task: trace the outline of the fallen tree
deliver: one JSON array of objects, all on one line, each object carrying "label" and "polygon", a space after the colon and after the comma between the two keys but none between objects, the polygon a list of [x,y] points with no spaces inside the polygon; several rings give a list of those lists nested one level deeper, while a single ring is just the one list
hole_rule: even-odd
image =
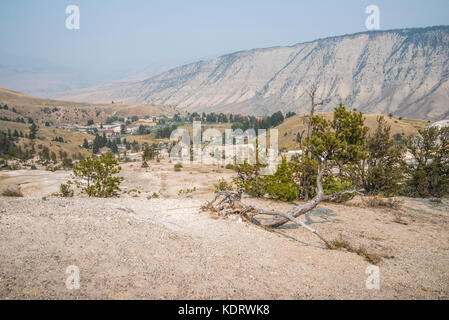
[{"label": "fallen tree", "polygon": [[[287,212],[275,211],[266,210],[247,205],[242,202],[243,189],[236,191],[220,191],[212,202],[208,203],[205,208],[219,212],[220,215],[225,216],[233,214],[238,214],[248,221],[258,226],[269,228],[277,228],[291,221],[311,232],[321,239],[325,244],[327,248],[332,249],[334,245],[314,229],[297,218],[314,209],[317,205],[323,201],[334,199],[346,193],[359,193],[355,190],[344,191],[330,195],[325,195],[322,185],[322,179],[326,169],[326,161],[324,161],[318,173],[316,181],[317,185],[316,196],[312,199],[302,204],[296,206]],[[264,215],[275,217],[268,219],[260,218]]]}]

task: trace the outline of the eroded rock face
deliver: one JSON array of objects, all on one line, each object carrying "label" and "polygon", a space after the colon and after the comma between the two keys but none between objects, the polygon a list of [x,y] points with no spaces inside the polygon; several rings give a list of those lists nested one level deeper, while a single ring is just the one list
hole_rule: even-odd
[{"label": "eroded rock face", "polygon": [[331,111],[339,101],[368,113],[392,113],[399,116],[440,120],[449,116],[449,106],[446,102],[449,97],[449,27],[432,27],[432,28],[369,32],[324,39],[287,47],[278,47],[238,52],[210,60],[182,66],[143,81],[116,85],[104,89],[88,90],[76,96],[76,100],[93,101],[103,98],[139,103],[143,102],[173,105],[189,111],[206,111],[242,113],[259,115],[270,114],[278,110],[304,112],[309,107],[309,97],[305,90],[314,84],[319,86],[318,94],[333,100],[319,111]]},{"label": "eroded rock face", "polygon": [[449,120],[444,120],[436,122],[435,123],[430,126],[432,127],[436,127],[440,128],[447,127],[449,126]]}]

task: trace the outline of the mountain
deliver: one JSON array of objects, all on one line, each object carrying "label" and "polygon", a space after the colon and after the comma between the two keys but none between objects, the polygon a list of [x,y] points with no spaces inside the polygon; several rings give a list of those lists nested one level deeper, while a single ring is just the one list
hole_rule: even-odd
[{"label": "mountain", "polygon": [[188,111],[229,112],[259,115],[270,114],[278,110],[285,111],[305,112],[309,109],[310,99],[306,91],[315,84],[319,88],[317,92],[320,98],[328,98],[332,101],[318,111],[330,111],[340,102],[368,113],[380,113],[412,118],[441,119],[449,117],[449,26],[428,27],[429,28],[366,32],[323,39],[285,47],[277,47],[237,52],[209,60],[181,66],[142,81],[133,81],[88,89],[79,90],[74,94],[61,97],[67,100],[96,102],[101,101],[122,101],[126,103],[144,103],[169,104]]}]

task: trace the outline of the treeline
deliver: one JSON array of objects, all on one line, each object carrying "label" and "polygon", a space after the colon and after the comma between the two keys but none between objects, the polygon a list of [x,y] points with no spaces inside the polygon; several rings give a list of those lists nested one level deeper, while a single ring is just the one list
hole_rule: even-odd
[{"label": "treeline", "polygon": [[[107,139],[107,138],[104,133],[102,136],[96,134],[92,146],[92,152],[95,154],[99,153],[100,149],[104,147],[108,147],[111,151],[111,152],[115,154],[119,153],[119,152],[116,140]],[[86,139],[83,145],[83,146],[87,143]]]},{"label": "treeline", "polygon": [[122,141],[119,137],[115,139],[108,139],[104,134],[101,136],[97,134],[94,139],[91,146],[89,145],[88,140],[85,138],[82,147],[86,149],[92,149],[93,154],[99,153],[101,148],[106,147],[110,149],[112,153],[117,154],[120,152],[118,146],[121,145],[125,146],[126,150],[131,150],[134,152],[140,151],[140,146],[138,142],[134,140],[135,141],[129,142],[125,137]]},{"label": "treeline", "polygon": [[[310,121],[311,134],[301,139],[300,147],[302,154],[289,161],[283,159],[273,176],[265,176],[260,173],[264,166],[258,163],[252,165],[245,163],[236,167],[238,175],[235,182],[239,188],[243,188],[247,194],[259,197],[267,195],[275,199],[290,201],[297,199],[308,200],[316,195],[318,172],[323,174],[321,180],[325,194],[338,194],[346,190],[356,190],[367,195],[423,197],[439,198],[449,195],[449,128],[430,127],[419,131],[417,135],[400,139],[391,136],[391,128],[383,117],[378,118],[376,131],[370,136],[363,115],[355,110],[350,111],[341,105],[334,112],[333,120],[327,120],[320,116],[313,116]],[[347,200],[357,193],[342,193],[336,200]]]},{"label": "treeline", "polygon": [[0,116],[0,120],[12,122],[22,123],[24,124],[26,123],[24,119],[25,118],[19,117],[18,117],[15,119],[11,119],[5,116],[1,117]]},{"label": "treeline", "polygon": [[9,129],[9,132],[0,131],[0,158],[14,159],[16,158],[22,160],[28,160],[34,156],[34,149],[28,150],[24,150],[16,144],[20,135],[21,134],[11,134]]},{"label": "treeline", "polygon": [[35,144],[31,143],[31,149],[22,149],[22,147],[17,144],[20,138],[24,138],[34,140],[36,136],[38,129],[35,123],[32,123],[29,129],[29,134],[24,133],[16,129],[13,131],[8,128],[7,133],[0,129],[0,157],[2,158],[26,160],[31,159],[35,154],[34,145]]},{"label": "treeline", "polygon": [[[195,120],[200,120],[207,123],[240,123],[248,127],[255,128],[255,127],[268,129],[266,128],[274,127],[282,123],[286,119],[295,115],[295,112],[288,112],[285,116],[279,111],[270,116],[261,119],[253,116],[247,116],[235,114],[214,113],[214,112],[208,114],[203,112],[201,115],[196,112],[190,114],[190,121]],[[175,121],[180,121],[181,119],[180,115],[175,115]]]},{"label": "treeline", "polygon": [[157,129],[155,133],[155,138],[158,139],[166,139],[170,138],[172,131],[176,130],[178,126],[176,125],[172,125],[163,128]]}]

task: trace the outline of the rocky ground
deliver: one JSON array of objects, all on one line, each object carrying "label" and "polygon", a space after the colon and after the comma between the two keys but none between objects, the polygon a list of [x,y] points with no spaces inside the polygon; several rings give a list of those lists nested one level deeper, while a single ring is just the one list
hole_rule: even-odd
[{"label": "rocky ground", "polygon": [[[449,299],[449,200],[438,203],[425,200],[405,199],[400,211],[367,207],[356,200],[346,205],[325,203],[302,219],[329,239],[335,239],[341,235],[356,247],[363,245],[368,252],[380,255],[380,290],[367,290],[365,269],[371,264],[358,254],[336,250],[327,250],[314,235],[291,223],[273,233],[240,221],[236,216],[224,219],[200,210],[202,203],[213,198],[213,185],[221,176],[230,179],[232,172],[221,168],[185,166],[181,172],[174,172],[172,163],[151,163],[149,169],[141,169],[139,163],[124,164],[124,191],[139,190],[113,199],[59,198],[51,195],[68,176],[68,172],[53,173],[40,171],[2,172],[0,176],[0,191],[11,186],[20,186],[25,198],[0,197],[0,299],[112,299],[148,298],[153,299],[421,299]],[[80,271],[80,290],[66,289],[66,267],[76,265]],[[245,198],[245,202],[268,208],[287,209],[291,204]],[[179,190],[195,188],[194,192],[179,194]],[[160,198],[146,199],[155,192],[159,194]]]}]

